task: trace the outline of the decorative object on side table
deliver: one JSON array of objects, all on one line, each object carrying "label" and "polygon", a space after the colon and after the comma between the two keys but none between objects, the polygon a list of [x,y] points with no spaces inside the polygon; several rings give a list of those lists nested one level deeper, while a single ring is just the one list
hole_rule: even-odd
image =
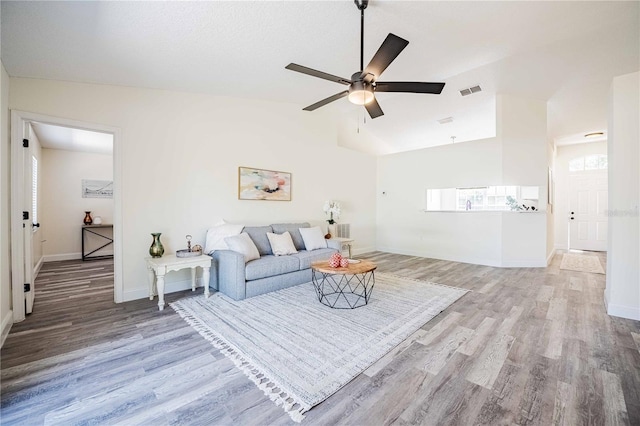
[{"label": "decorative object on side table", "polygon": [[176,256],[179,258],[193,257],[202,255],[202,247],[199,245],[195,245],[192,249],[191,245],[192,235],[186,235],[187,245],[187,249],[184,249],[176,251]]},{"label": "decorative object on side table", "polygon": [[91,225],[93,222],[93,220],[90,213],[92,213],[89,211],[85,211],[85,216],[83,221],[84,225]]},{"label": "decorative object on side table", "polygon": [[328,228],[328,232],[325,236],[326,239],[330,239],[332,236],[331,231],[332,233],[332,226],[336,223],[336,219],[339,219],[341,211],[340,203],[333,200],[329,200],[324,203],[323,210],[325,213],[330,215],[330,217],[327,221],[329,225]]},{"label": "decorative object on side table", "polygon": [[149,252],[152,258],[158,258],[163,256],[164,252],[164,247],[161,242],[160,239],[161,233],[150,233],[153,237],[153,241],[150,247]]},{"label": "decorative object on side table", "polygon": [[102,218],[99,216],[95,216],[93,219],[93,224],[97,225],[101,225],[102,223]]}]

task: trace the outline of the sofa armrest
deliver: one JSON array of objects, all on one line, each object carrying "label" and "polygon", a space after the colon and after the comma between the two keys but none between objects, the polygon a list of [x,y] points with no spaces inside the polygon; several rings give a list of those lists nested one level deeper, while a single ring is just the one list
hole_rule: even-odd
[{"label": "sofa armrest", "polygon": [[[230,297],[236,300],[241,300],[246,298],[246,280],[244,256],[240,253],[229,250],[217,250],[212,253],[215,266],[215,272],[212,276],[211,282],[217,290]],[[215,283],[214,280],[213,276],[215,276]]]}]

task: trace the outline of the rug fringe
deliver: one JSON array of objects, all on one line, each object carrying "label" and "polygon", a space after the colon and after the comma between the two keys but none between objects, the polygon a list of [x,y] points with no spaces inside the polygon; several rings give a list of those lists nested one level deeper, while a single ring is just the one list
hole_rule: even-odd
[{"label": "rug fringe", "polygon": [[291,395],[283,391],[281,387],[275,382],[268,378],[266,374],[253,365],[240,353],[220,336],[205,327],[190,313],[175,302],[169,305],[191,326],[203,337],[228,358],[253,382],[257,385],[258,389],[262,390],[266,396],[278,406],[282,406],[283,410],[287,413],[294,422],[299,423],[305,418],[304,414],[312,408],[304,406],[302,402],[298,401]]}]

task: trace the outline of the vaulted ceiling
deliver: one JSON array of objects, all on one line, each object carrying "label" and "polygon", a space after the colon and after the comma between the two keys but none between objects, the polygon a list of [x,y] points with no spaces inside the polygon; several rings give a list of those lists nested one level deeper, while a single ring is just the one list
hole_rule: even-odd
[{"label": "vaulted ceiling", "polygon": [[[384,73],[384,81],[444,81],[447,85],[440,96],[380,92],[377,97],[386,115],[363,124],[364,110],[343,99],[322,108],[346,124],[358,121],[382,143],[371,152],[393,152],[451,143],[451,135],[457,142],[495,136],[495,94],[506,93],[548,101],[549,137],[562,144],[580,140],[585,132],[606,129],[608,90],[613,77],[640,69],[640,3],[636,1],[613,2],[541,1],[519,2],[371,1],[365,13],[365,65],[390,31],[410,41],[409,45]],[[133,86],[226,95],[294,103],[302,108],[342,90],[344,86],[285,70],[290,61],[346,78],[359,69],[360,15],[352,1],[91,2],[1,2],[1,59],[10,76]],[[479,84],[483,91],[463,98],[458,90]],[[440,124],[437,120],[452,116],[452,123]]]}]

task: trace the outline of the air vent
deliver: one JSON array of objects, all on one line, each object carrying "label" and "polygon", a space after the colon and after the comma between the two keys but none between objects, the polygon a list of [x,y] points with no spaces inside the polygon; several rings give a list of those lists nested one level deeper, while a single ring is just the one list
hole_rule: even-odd
[{"label": "air vent", "polygon": [[453,117],[447,117],[442,119],[436,120],[441,124],[447,124],[453,122]]},{"label": "air vent", "polygon": [[463,96],[465,96],[482,91],[481,87],[478,85],[472,87],[460,90],[460,94]]},{"label": "air vent", "polygon": [[336,224],[335,227],[335,236],[339,238],[350,238],[350,224]]}]

